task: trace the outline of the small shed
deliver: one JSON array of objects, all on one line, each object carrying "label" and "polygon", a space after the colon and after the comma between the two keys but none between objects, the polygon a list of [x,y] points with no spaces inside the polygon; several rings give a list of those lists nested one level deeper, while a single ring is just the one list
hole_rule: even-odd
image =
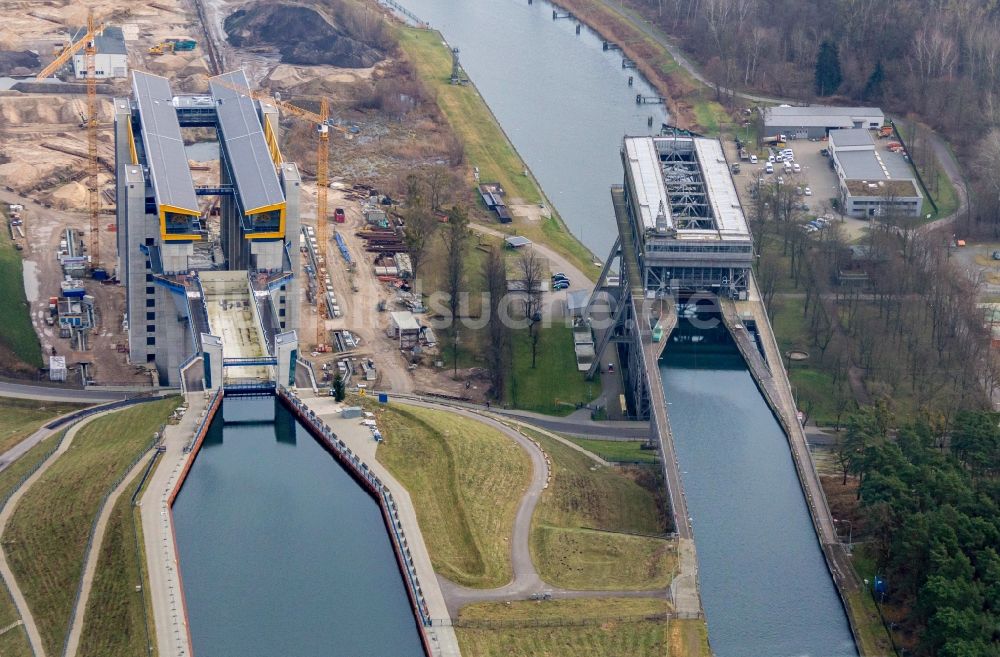
[{"label": "small shed", "polygon": [[49,378],[53,381],[66,381],[67,377],[67,373],[66,360],[64,356],[51,356],[49,363]]},{"label": "small shed", "polygon": [[525,237],[521,236],[513,235],[515,236],[509,236],[505,238],[505,242],[508,247],[515,248],[519,248],[530,245],[532,244],[531,240]]},{"label": "small shed", "polygon": [[350,419],[359,418],[363,416],[363,411],[362,407],[356,406],[352,406],[348,407],[344,407],[341,411],[341,419]]},{"label": "small shed", "polygon": [[417,345],[419,341],[421,331],[421,327],[411,312],[408,311],[390,312],[390,320],[389,336],[397,338],[401,349],[406,349],[411,348]]}]

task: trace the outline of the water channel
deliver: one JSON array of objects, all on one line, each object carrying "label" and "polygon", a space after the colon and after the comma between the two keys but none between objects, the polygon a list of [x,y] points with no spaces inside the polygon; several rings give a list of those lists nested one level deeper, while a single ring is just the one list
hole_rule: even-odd
[{"label": "water channel", "polygon": [[[703,599],[713,648],[718,657],[852,657],[856,654],[846,617],[820,551],[783,433],[733,345],[670,344],[661,369],[687,497],[694,523]],[[619,151],[622,134],[647,134],[646,120],[651,111],[659,111],[656,126],[664,116],[662,108],[634,105],[635,93],[652,93],[638,77],[632,90],[624,84],[630,72],[620,69],[621,54],[602,51],[601,39],[586,30],[575,36],[575,21],[552,20],[552,5],[537,0],[530,6],[526,0],[403,0],[402,5],[441,31],[450,44],[460,48],[463,65],[574,233],[601,258],[617,237],[607,189],[622,178]]]},{"label": "water channel", "polygon": [[660,367],[680,464],[701,567],[699,577],[712,646],[717,657],[855,657],[856,652],[839,597],[828,572],[808,512],[783,431],[762,398],[739,353],[724,331],[714,334],[691,331],[683,318],[676,332],[707,339],[700,343],[670,342]]},{"label": "water channel", "polygon": [[212,425],[174,506],[174,520],[194,654],[201,656],[349,655],[353,657],[423,657],[413,614],[378,505],[282,406],[271,399],[227,400]]},{"label": "water channel", "polygon": [[[570,229],[599,258],[604,259],[617,236],[608,186],[622,179],[620,152],[622,136],[651,134],[668,118],[662,105],[636,105],[636,94],[657,95],[634,69],[623,69],[621,52],[602,50],[602,39],[585,27],[575,35],[576,20],[552,20],[552,4],[538,0],[529,5],[527,0],[401,0],[401,4],[442,32],[451,46],[460,48],[461,63]],[[634,76],[634,87],[627,86],[628,76]],[[652,130],[646,123],[653,116]]]}]

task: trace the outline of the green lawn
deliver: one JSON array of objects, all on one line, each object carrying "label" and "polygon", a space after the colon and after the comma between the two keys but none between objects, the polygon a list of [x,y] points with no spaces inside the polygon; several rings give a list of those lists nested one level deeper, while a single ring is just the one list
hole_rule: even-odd
[{"label": "green lawn", "polygon": [[[667,612],[667,601],[654,599],[608,598],[609,599],[555,600],[540,602],[487,603],[467,606],[460,611],[460,620],[497,622],[498,628],[483,629],[463,627],[455,628],[462,654],[467,657],[658,657],[666,654],[669,647],[668,622],[661,620],[631,620]],[[522,624],[533,622],[545,623],[544,627],[500,627],[504,621]],[[559,621],[565,621],[567,626],[558,626]]]},{"label": "green lawn", "polygon": [[0,453],[5,452],[33,433],[43,425],[54,418],[85,407],[85,405],[24,399],[4,398],[3,403],[3,411],[0,415]]},{"label": "green lawn", "polygon": [[566,438],[608,461],[626,463],[655,463],[659,461],[658,450],[641,449],[646,441],[617,441],[588,439],[567,435]]},{"label": "green lawn", "polygon": [[571,328],[560,325],[542,329],[537,350],[536,368],[531,368],[531,343],[528,329],[513,331],[511,337],[513,356],[513,373],[508,378],[506,399],[515,408],[554,415],[566,415],[572,412],[578,404],[588,403],[600,394],[600,382],[586,382],[583,372],[577,370]]},{"label": "green lawn", "polygon": [[523,449],[499,431],[475,420],[442,411],[398,405],[391,407],[375,407],[385,441],[377,449],[377,458],[408,491],[416,509],[418,521],[436,573],[457,583],[472,587],[489,588],[503,585],[511,580],[510,539],[516,509],[531,477],[531,462]]},{"label": "green lawn", "polygon": [[[82,657],[131,657],[145,654],[147,645],[144,611],[146,586],[142,591],[136,591],[136,586],[141,584],[138,555],[131,502],[131,497],[138,486],[142,475],[138,473],[116,502],[107,526],[91,592],[84,618],[84,625],[78,654]],[[151,642],[156,643],[151,623]]]},{"label": "green lawn", "polygon": [[[6,226],[6,214],[2,212],[4,226],[0,230],[0,309],[5,319],[0,324],[0,352],[7,351],[23,364],[33,368],[42,367],[41,347],[29,317],[29,306],[24,292],[22,258],[15,249]],[[15,369],[16,363],[10,362],[11,369]],[[0,353],[0,365],[4,355]]]},{"label": "green lawn", "polygon": [[533,559],[540,574],[547,583],[564,588],[597,590],[662,588],[669,585],[675,563],[675,551],[673,541],[618,532],[636,532],[646,534],[661,534],[668,531],[662,500],[648,487],[658,485],[657,478],[643,469],[625,469],[601,466],[584,454],[537,431],[525,429],[525,433],[538,440],[551,460],[552,482],[544,492],[533,517],[531,544]]},{"label": "green lawn", "polygon": [[[501,182],[511,202],[533,204],[544,202],[555,213],[532,176],[524,174],[526,166],[474,85],[450,85],[452,57],[439,31],[408,28],[399,28],[398,40],[407,57],[414,65],[422,81],[435,98],[438,106],[454,132],[463,145],[469,165],[479,167],[482,182]],[[538,224],[519,222],[514,226],[500,228],[517,232],[535,241],[543,242],[577,264],[582,271],[589,272],[593,256],[566,228],[560,218],[556,216]]]},{"label": "green lawn", "polygon": [[67,632],[69,619],[83,564],[84,552],[92,525],[100,504],[114,482],[149,443],[153,435],[180,403],[179,396],[131,407],[94,420],[80,429],[68,450],[58,458],[22,498],[4,534],[4,548],[19,585],[31,608],[48,654],[57,654]]}]

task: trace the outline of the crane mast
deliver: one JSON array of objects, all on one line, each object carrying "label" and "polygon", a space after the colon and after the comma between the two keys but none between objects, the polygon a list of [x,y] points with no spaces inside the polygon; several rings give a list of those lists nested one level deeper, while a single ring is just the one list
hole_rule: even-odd
[{"label": "crane mast", "polygon": [[87,73],[87,98],[88,118],[87,122],[89,198],[90,232],[90,247],[91,267],[92,271],[100,267],[100,237],[99,214],[100,210],[99,191],[99,171],[97,153],[97,134],[98,126],[95,63],[96,49],[94,20],[92,12],[88,14],[88,34],[86,39],[85,54]]}]

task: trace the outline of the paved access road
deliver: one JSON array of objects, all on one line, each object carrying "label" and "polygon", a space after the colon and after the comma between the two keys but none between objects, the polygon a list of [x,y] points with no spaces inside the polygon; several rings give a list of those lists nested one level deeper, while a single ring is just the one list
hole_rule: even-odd
[{"label": "paved access road", "polygon": [[[88,403],[94,404],[98,403],[122,400],[126,398],[125,392],[117,391],[107,391],[96,389],[83,389],[65,388],[6,382],[0,382],[0,397],[6,397],[50,401]],[[144,391],[151,391],[149,387]]]}]

